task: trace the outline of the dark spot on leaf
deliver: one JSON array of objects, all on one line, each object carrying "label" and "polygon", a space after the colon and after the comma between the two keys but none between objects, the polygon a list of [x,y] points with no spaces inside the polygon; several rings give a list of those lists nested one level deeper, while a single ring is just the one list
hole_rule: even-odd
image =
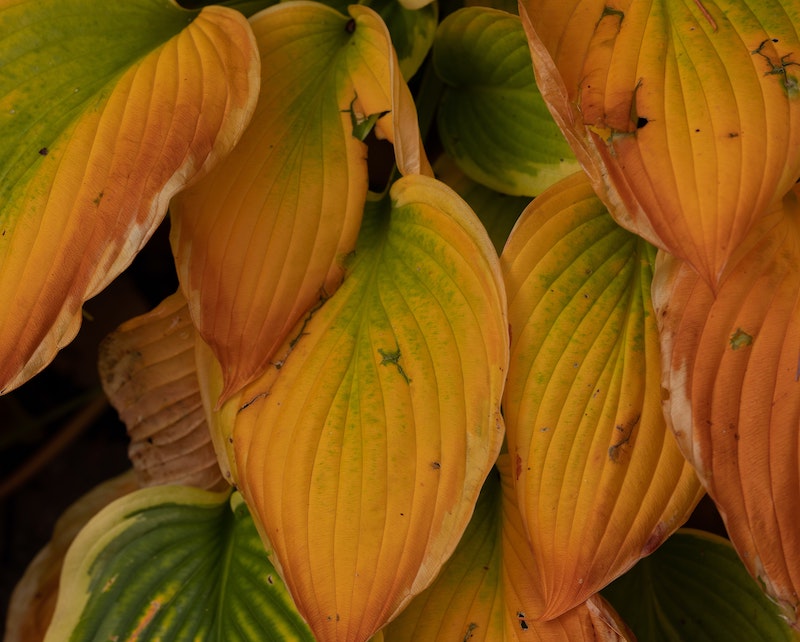
[{"label": "dark spot on leaf", "polygon": [[644,127],[648,124],[649,120],[646,118],[641,116],[637,118],[637,121],[636,125],[637,129],[640,129]]},{"label": "dark spot on leaf", "polygon": [[152,437],[149,437],[146,439],[147,443],[152,445],[154,442]]},{"label": "dark spot on leaf", "polygon": [[351,34],[355,32],[356,28],[356,24],[355,20],[351,18],[346,24],[345,27],[346,32]]},{"label": "dark spot on leaf", "polygon": [[272,576],[268,574],[267,579],[268,584],[272,585],[274,584],[274,580]]},{"label": "dark spot on leaf", "polygon": [[525,619],[526,617],[524,613],[520,611],[518,611],[516,615],[519,620],[520,624],[521,630],[528,630],[528,625]]},{"label": "dark spot on leaf", "polygon": [[38,152],[40,155],[45,156],[49,153],[49,151],[47,147],[42,147]]},{"label": "dark spot on leaf", "polygon": [[729,138],[735,138],[739,137],[739,133],[737,132],[730,132],[728,135]]}]

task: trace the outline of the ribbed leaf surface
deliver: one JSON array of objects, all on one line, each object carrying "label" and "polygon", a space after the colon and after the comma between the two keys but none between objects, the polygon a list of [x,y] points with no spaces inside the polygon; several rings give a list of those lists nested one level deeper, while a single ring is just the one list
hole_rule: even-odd
[{"label": "ribbed leaf surface", "polygon": [[[370,8],[353,6],[350,18],[316,2],[280,4],[256,15],[252,21],[262,58],[262,94],[251,124],[241,144],[207,179],[175,200],[172,241],[180,277],[197,329],[223,366],[223,401],[263,371],[298,320],[322,297],[332,293],[342,280],[344,257],[354,248],[366,196],[368,181],[364,125],[381,116],[374,125],[395,144],[400,170],[414,173],[428,167],[420,145],[414,105],[400,73],[385,24]],[[403,124],[404,134],[395,136],[395,126]]]},{"label": "ribbed leaf surface", "polygon": [[582,172],[555,185],[532,203],[516,226],[501,257],[509,300],[509,318],[512,336],[511,360],[503,407],[520,508],[537,560],[545,607],[533,617],[554,617],[581,603],[656,547],[687,518],[700,495],[699,482],[679,451],[662,415],[659,342],[650,299],[653,247],[617,225],[594,193]]},{"label": "ribbed leaf surface", "polygon": [[798,636],[779,615],[777,607],[763,594],[758,586],[749,576],[728,540],[705,532],[686,529],[674,534],[652,555],[640,561],[632,570],[608,587],[603,593],[618,609],[641,641],[666,642],[717,642],[722,639],[731,642],[788,642],[797,640]]},{"label": "ribbed leaf surface", "polygon": [[800,176],[800,5],[794,0],[622,0],[611,4],[605,0],[547,0],[524,3],[523,16],[541,89],[594,183],[619,222],[667,251],[689,261],[711,285],[717,283],[728,260],[752,227]]},{"label": "ribbed leaf surface", "polygon": [[112,503],[89,522],[73,543],[65,559],[58,604],[45,641],[132,640],[143,642],[190,640],[214,642],[261,642],[265,640],[314,640],[294,608],[283,584],[273,569],[242,498],[178,486],[159,486],[135,492]]},{"label": "ribbed leaf surface", "polygon": [[667,393],[665,409],[682,448],[720,509],[730,536],[750,573],[782,608],[788,620],[797,624],[800,605],[800,527],[797,520],[800,497],[799,456],[800,396],[798,392],[800,339],[800,209],[797,189],[789,194],[780,208],[756,227],[736,254],[716,296],[688,265],[667,257],[661,258],[654,287],[654,299],[662,336],[664,383]]},{"label": "ribbed leaf surface", "polygon": [[153,311],[124,323],[100,345],[99,369],[104,391],[126,425],[130,439],[129,454],[141,485],[176,484],[221,490],[227,486],[221,474],[205,415],[195,361],[195,335],[185,298],[179,292],[166,299]]},{"label": "ribbed leaf surface", "polygon": [[455,552],[445,565],[433,585],[414,599],[398,618],[383,630],[385,642],[468,640],[472,642],[531,641],[554,642],[574,642],[629,639],[625,625],[599,596],[552,621],[536,622],[528,614],[541,608],[541,596],[536,581],[538,569],[523,527],[511,478],[509,455],[503,453],[498,460],[498,470],[488,477],[480,496],[471,521]]},{"label": "ribbed leaf surface", "polygon": [[273,547],[288,587],[319,640],[365,640],[431,582],[466,527],[483,482],[497,455],[503,435],[499,404],[507,363],[507,321],[498,259],[482,226],[465,203],[443,184],[424,176],[402,177],[391,189],[391,201],[381,201],[365,215],[361,236],[343,285],[329,300],[306,316],[281,351],[281,361],[221,408],[223,414],[235,403],[233,435],[239,483]]},{"label": "ribbed leaf surface", "polygon": [[549,112],[535,84],[530,56],[522,26],[518,17],[498,10],[474,7],[457,11],[441,22],[435,41],[433,61],[437,73],[446,85],[438,111],[438,131],[445,148],[464,172],[473,179],[497,191],[515,195],[537,195],[555,181],[578,170],[577,162]]},{"label": "ribbed leaf surface", "polygon": [[162,219],[170,197],[232,147],[248,122],[258,91],[258,58],[251,31],[241,14],[218,6],[191,13],[162,0],[135,0],[111,3],[87,0],[27,0],[0,4],[0,284],[0,392],[14,388],[42,369],[79,329],[83,301],[97,293],[125,268]]}]

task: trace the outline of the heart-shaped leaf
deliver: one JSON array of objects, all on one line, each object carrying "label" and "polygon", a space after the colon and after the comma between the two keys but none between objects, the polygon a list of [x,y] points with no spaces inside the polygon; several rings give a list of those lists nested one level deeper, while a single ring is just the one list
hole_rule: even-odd
[{"label": "heart-shaped leaf", "polygon": [[501,256],[508,296],[512,344],[508,380],[503,403],[508,442],[522,517],[536,555],[544,607],[532,617],[550,619],[578,605],[652,551],[687,518],[701,495],[698,481],[667,428],[662,414],[659,340],[650,298],[654,248],[616,224],[593,191],[583,172],[552,186],[523,213]]},{"label": "heart-shaped leaf", "polygon": [[794,0],[624,0],[612,3],[602,0],[523,1],[522,18],[529,36],[533,60],[541,90],[592,180],[619,223],[686,261],[715,287],[731,255],[764,213],[789,190],[800,174],[800,5]]},{"label": "heart-shaped leaf", "polygon": [[176,484],[219,490],[227,486],[221,474],[205,415],[195,361],[195,335],[185,298],[179,292],[165,299],[155,310],[127,322],[105,339],[100,348],[99,369],[104,391],[126,425],[130,439],[129,454],[141,485]]},{"label": "heart-shaped leaf", "polygon": [[169,199],[188,182],[204,172],[236,143],[251,115],[258,89],[258,56],[250,27],[239,13],[219,6],[191,12],[162,0],[134,0],[113,3],[85,0],[25,0],[0,6],[0,297],[0,392],[11,390],[42,369],[79,330],[82,303],[102,289],[128,265],[164,216]]},{"label": "heart-shaped leaf", "polygon": [[508,355],[507,322],[499,262],[483,227],[468,206],[442,183],[423,176],[407,176],[392,185],[389,199],[377,202],[366,212],[358,245],[341,288],[299,324],[279,352],[280,361],[221,408],[235,420],[232,428],[239,484],[270,542],[287,584],[299,608],[319,640],[366,640],[431,582],[464,531],[483,482],[496,458],[504,434],[499,408]]},{"label": "heart-shaped leaf", "polygon": [[654,286],[654,301],[661,332],[666,396],[665,411],[686,457],[690,460],[724,518],[730,537],[749,572],[781,607],[786,618],[797,626],[800,603],[800,530],[797,519],[800,496],[799,468],[800,374],[800,195],[797,189],[787,195],[780,207],[757,225],[733,257],[716,295],[690,266],[666,255],[659,259]]},{"label": "heart-shaped leaf", "polygon": [[525,35],[519,17],[498,10],[476,7],[457,11],[446,18],[438,29],[434,46],[433,62],[437,73],[446,85],[438,111],[438,131],[446,150],[469,177],[497,191],[515,195],[537,195],[555,181],[576,171],[579,166],[566,141],[549,113],[535,82]]},{"label": "heart-shaped leaf", "polygon": [[98,639],[155,642],[161,640],[225,640],[258,642],[271,639],[310,641],[314,639],[295,610],[281,580],[272,567],[244,502],[239,495],[217,494],[189,487],[161,486],[136,491],[110,504],[91,520],[76,538],[65,557],[58,602],[45,642]]},{"label": "heart-shaped leaf", "polygon": [[639,639],[662,642],[716,642],[723,639],[729,642],[788,642],[797,640],[798,636],[779,615],[777,607],[763,594],[757,584],[750,578],[729,541],[713,534],[687,529],[676,532],[652,555],[641,560],[634,568],[603,591],[604,596],[615,605]]},{"label": "heart-shaped leaf", "polygon": [[262,93],[252,122],[241,144],[206,180],[181,195],[174,203],[172,240],[180,279],[197,329],[222,365],[224,378],[223,401],[264,370],[292,328],[321,295],[330,295],[342,281],[344,257],[353,250],[367,193],[368,175],[364,138],[371,129],[393,142],[401,172],[429,171],[419,140],[414,105],[401,75],[386,27],[377,14],[365,7],[352,6],[349,17],[319,3],[285,3],[266,10],[251,18],[262,59]]}]

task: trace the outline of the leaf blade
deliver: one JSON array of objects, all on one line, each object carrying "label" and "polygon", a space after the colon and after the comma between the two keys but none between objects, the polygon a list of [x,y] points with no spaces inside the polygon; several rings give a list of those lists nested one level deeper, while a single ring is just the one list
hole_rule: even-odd
[{"label": "leaf blade", "polygon": [[[79,329],[81,305],[124,269],[164,216],[169,198],[190,180],[198,176],[234,144],[248,120],[258,87],[254,73],[258,65],[251,33],[240,13],[212,7],[195,13],[145,0],[128,3],[112,12],[96,12],[92,3],[76,1],[61,3],[14,3],[0,12],[4,27],[0,50],[9,58],[0,92],[0,131],[9,143],[0,162],[4,198],[0,217],[0,288],[7,303],[0,312],[1,347],[0,391],[16,387],[42,369]],[[143,25],[116,40],[119,18],[136,19],[128,26]],[[23,41],[16,59],[10,52]],[[47,43],[39,52],[36,48],[43,39]],[[161,25],[148,32],[146,25]]]}]

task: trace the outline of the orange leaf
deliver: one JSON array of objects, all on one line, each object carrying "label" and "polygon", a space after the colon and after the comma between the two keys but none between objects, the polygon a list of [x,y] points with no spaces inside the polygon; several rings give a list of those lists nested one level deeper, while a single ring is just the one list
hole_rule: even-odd
[{"label": "orange leaf", "polygon": [[[169,199],[234,145],[251,115],[258,87],[258,59],[251,31],[240,13],[218,6],[191,13],[167,3],[133,0],[115,5],[114,10],[72,2],[15,2],[0,9],[0,51],[4,51],[3,78],[0,87],[0,132],[7,147],[0,155],[0,294],[0,393],[14,388],[42,369],[79,330],[82,303],[102,289],[128,265],[164,217]],[[142,28],[142,35],[110,38],[103,28],[114,30],[125,19],[127,35]]]},{"label": "orange leaf", "polygon": [[262,94],[253,119],[239,147],[206,179],[174,202],[172,241],[181,281],[197,329],[223,367],[222,402],[265,370],[292,328],[320,298],[332,294],[341,282],[345,257],[353,250],[368,188],[366,149],[359,128],[377,116],[376,132],[394,143],[399,169],[406,173],[431,172],[421,146],[413,101],[400,73],[387,29],[377,14],[365,7],[351,6],[351,18],[319,3],[293,3],[274,6],[251,19],[262,57]]},{"label": "orange leaf", "polygon": [[462,200],[443,184],[424,176],[408,176],[394,183],[388,199],[372,204],[365,217],[356,251],[341,289],[298,324],[280,352],[281,361],[221,407],[231,418],[239,486],[270,544],[297,605],[319,640],[366,640],[432,581],[465,529],[482,484],[496,458],[504,434],[499,406],[507,362],[507,321],[498,259],[482,225]]},{"label": "orange leaf", "polygon": [[654,300],[662,336],[664,384],[667,391],[666,412],[683,451],[692,463],[724,518],[730,538],[749,571],[781,607],[786,618],[797,628],[800,603],[800,545],[797,516],[800,505],[800,460],[800,393],[800,206],[795,189],[773,213],[756,226],[733,258],[716,296],[690,266],[666,255],[660,257],[654,284]]},{"label": "orange leaf", "polygon": [[619,223],[673,254],[688,261],[714,288],[732,253],[767,210],[787,192],[800,174],[800,9],[795,0],[738,0],[725,2],[708,0],[621,0],[611,3],[601,0],[530,0],[522,3],[522,18],[528,34],[539,87],[595,186]]}]

